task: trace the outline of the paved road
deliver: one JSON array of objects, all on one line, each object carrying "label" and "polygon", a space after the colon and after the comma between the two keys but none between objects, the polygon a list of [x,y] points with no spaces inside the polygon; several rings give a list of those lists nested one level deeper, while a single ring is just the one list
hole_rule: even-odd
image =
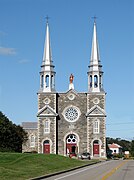
[{"label": "paved road", "polygon": [[97,164],[83,168],[66,173],[58,175],[51,177],[43,179],[46,180],[134,180],[134,160],[110,160],[112,161],[108,161]]}]

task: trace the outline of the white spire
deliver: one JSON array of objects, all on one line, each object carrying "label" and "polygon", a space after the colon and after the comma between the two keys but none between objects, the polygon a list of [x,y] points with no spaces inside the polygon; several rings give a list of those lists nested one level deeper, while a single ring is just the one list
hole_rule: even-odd
[{"label": "white spire", "polygon": [[49,29],[48,18],[47,16],[46,31],[45,43],[44,50],[43,59],[41,68],[40,77],[40,90],[44,92],[54,92],[55,90],[55,74],[56,74],[54,70],[54,66],[52,61],[52,57],[50,41],[50,36]]},{"label": "white spire", "polygon": [[103,74],[102,70],[102,66],[100,62],[99,48],[97,36],[96,23],[94,19],[93,35],[92,44],[91,56],[89,68],[88,75],[88,90],[91,92],[99,92],[103,90],[102,85],[102,78]]},{"label": "white spire", "polygon": [[44,65],[48,65],[52,64],[52,57],[51,48],[50,41],[49,26],[48,22],[47,20],[46,29],[46,34],[45,43],[44,50],[43,61],[43,65],[46,64]]},{"label": "white spire", "polygon": [[93,67],[89,70],[98,70],[100,63],[100,62],[99,47],[97,37],[96,22],[94,21],[93,35],[92,44],[92,49],[91,53],[90,66]]}]

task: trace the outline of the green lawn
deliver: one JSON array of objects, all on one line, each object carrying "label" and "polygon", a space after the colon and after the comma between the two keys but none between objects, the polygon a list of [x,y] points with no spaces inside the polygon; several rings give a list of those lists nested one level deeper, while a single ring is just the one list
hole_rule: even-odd
[{"label": "green lawn", "polygon": [[92,163],[94,161],[83,161],[75,159],[71,159],[66,157],[50,154],[52,155],[36,154],[30,154],[12,153],[0,153],[0,179],[3,180],[21,180],[44,175],[60,171],[83,165],[88,163]]}]

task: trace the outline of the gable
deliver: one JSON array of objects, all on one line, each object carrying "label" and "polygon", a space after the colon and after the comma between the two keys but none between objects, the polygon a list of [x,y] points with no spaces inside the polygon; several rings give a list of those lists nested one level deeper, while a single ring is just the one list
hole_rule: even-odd
[{"label": "gable", "polygon": [[73,89],[71,89],[67,91],[66,94],[67,96],[71,94],[74,94],[76,96],[79,94]]},{"label": "gable", "polygon": [[67,96],[69,100],[74,100],[77,95],[78,97],[78,93],[73,89],[71,89],[67,91],[66,94],[66,98]]},{"label": "gable", "polygon": [[59,115],[48,105],[45,105],[43,108],[38,111],[37,116],[38,117],[55,117]]},{"label": "gable", "polygon": [[86,114],[87,117],[90,117],[93,116],[91,117],[98,116],[106,117],[105,111],[97,105],[96,105],[92,107]]}]

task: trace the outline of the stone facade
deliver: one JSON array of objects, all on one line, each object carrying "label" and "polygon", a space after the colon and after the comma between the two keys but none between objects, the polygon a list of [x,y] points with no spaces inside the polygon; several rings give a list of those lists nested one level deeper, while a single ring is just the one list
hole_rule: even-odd
[{"label": "stone facade", "polygon": [[[27,128],[27,126],[23,126],[28,133],[29,138],[26,144],[23,144],[23,152],[27,151],[36,151],[39,153],[48,153],[59,154],[67,156],[71,153],[72,154],[77,154],[85,152],[89,152],[92,158],[106,158],[106,142],[105,133],[106,129],[105,124],[105,120],[106,116],[105,111],[105,91],[103,90],[102,79],[103,74],[98,52],[99,52],[98,48],[96,32],[96,24],[94,21],[94,32],[93,37],[91,57],[91,61],[89,66],[88,77],[88,91],[85,93],[76,92],[74,89],[73,80],[73,76],[71,73],[70,80],[69,89],[67,92],[61,93],[56,92],[55,87],[55,76],[54,65],[52,64],[49,34],[49,27],[47,21],[46,35],[46,39],[43,60],[41,68],[40,77],[40,89],[38,93],[38,111],[37,115],[38,119],[37,126],[36,128]],[[32,143],[34,139],[35,143]]]},{"label": "stone facade", "polygon": [[[30,137],[26,145],[23,145],[23,151],[37,151],[40,153],[44,153],[44,144],[45,140],[48,140],[50,145],[50,153],[58,154],[67,155],[67,137],[70,135],[75,135],[76,139],[76,145],[75,143],[76,148],[75,152],[76,154],[86,152],[90,152],[92,158],[94,155],[94,142],[98,140],[99,150],[99,154],[96,154],[97,157],[105,157],[105,147],[106,149],[105,142],[105,117],[106,117],[104,109],[105,107],[105,93],[97,93],[96,95],[91,93],[78,93],[71,89],[65,93],[38,93],[39,110],[38,117],[38,129],[25,129],[27,130],[29,138],[32,133],[36,136],[36,140],[35,147],[30,148]],[[66,120],[64,116],[66,111],[69,107],[73,107],[79,111],[79,117],[76,121],[72,121]],[[44,130],[45,120],[49,120],[50,125],[49,132],[45,133]],[[99,131],[94,133],[94,121],[99,121]]]},{"label": "stone facade", "polygon": [[22,148],[22,152],[38,152],[38,135],[37,126],[37,122],[23,122],[22,125],[23,129],[24,128],[28,135],[28,139],[27,142],[23,144]]}]

